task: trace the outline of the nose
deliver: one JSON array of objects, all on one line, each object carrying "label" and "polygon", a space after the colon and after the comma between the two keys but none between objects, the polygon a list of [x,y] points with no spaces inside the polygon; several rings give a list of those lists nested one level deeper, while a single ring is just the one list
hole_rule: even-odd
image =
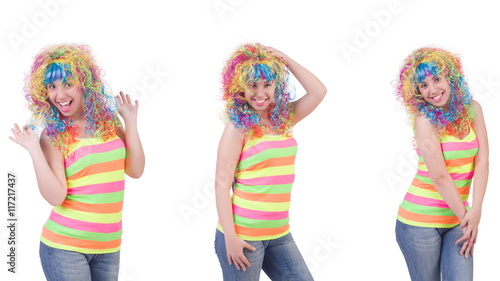
[{"label": "nose", "polygon": [[432,95],[437,94],[441,91],[440,90],[438,86],[433,83],[430,83],[429,88],[429,90]]}]

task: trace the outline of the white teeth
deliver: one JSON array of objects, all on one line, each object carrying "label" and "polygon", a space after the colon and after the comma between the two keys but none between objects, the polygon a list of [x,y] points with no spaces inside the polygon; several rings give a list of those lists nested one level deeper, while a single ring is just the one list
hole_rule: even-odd
[{"label": "white teeth", "polygon": [[66,106],[69,105],[70,101],[66,101],[68,102],[60,103],[58,103],[62,106]]}]

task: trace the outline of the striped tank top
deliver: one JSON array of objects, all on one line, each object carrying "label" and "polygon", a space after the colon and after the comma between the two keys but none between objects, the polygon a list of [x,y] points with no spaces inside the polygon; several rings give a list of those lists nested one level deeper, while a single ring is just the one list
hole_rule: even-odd
[{"label": "striped tank top", "polygon": [[[417,172],[399,209],[397,219],[403,223],[415,226],[438,228],[450,228],[459,224],[460,220],[453,212],[442,198],[433,185],[429,176],[429,172],[417,148],[417,152],[419,159]],[[474,163],[475,157],[478,151],[478,142],[474,130],[471,128],[468,136],[461,140],[453,136],[447,135],[440,138],[441,148],[447,169],[455,184],[467,210],[471,209],[468,202],[469,193],[474,173]]]},{"label": "striped tank top", "polygon": [[43,228],[41,242],[51,247],[66,250],[89,254],[99,254],[116,252],[120,249],[122,230],[122,209],[124,194],[124,159],[126,154],[124,144],[117,136],[104,142],[100,138],[82,139],[70,146],[68,155],[65,159],[65,171],[67,182],[67,196],[61,205],[54,207]]},{"label": "striped tank top", "polygon": [[[279,135],[265,135],[261,138],[256,138],[246,143],[243,148],[236,169],[236,181],[232,198],[232,208],[236,234],[243,240],[255,241],[275,239],[283,236],[289,233],[289,219],[290,195],[295,176],[294,165],[297,148],[297,143],[293,137],[286,137]],[[218,228],[223,233],[222,228],[219,223]]]}]

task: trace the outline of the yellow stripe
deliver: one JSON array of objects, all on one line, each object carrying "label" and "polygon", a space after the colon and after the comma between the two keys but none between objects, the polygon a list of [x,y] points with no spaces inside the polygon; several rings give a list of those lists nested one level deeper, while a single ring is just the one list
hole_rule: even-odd
[{"label": "yellow stripe", "polygon": [[74,210],[63,207],[61,205],[54,207],[53,211],[65,217],[82,221],[90,222],[95,223],[116,223],[121,221],[122,217],[122,211],[116,213],[104,214],[94,213],[79,211]]},{"label": "yellow stripe", "polygon": [[458,224],[443,224],[429,223],[425,223],[417,222],[410,220],[404,218],[398,215],[397,214],[397,219],[403,223],[414,226],[426,227],[437,228],[451,228],[456,226]]},{"label": "yellow stripe", "polygon": [[[408,190],[408,193],[410,193],[414,195],[428,198],[440,200],[444,200],[440,195],[438,192],[422,189],[419,188],[412,185],[411,184]],[[469,196],[468,194],[464,194],[460,196],[463,202],[467,201]]]},{"label": "yellow stripe", "polygon": [[117,181],[124,180],[124,174],[123,170],[116,170],[118,171],[113,171],[104,173],[96,174],[79,178],[79,179],[72,180],[68,180],[67,182],[68,188],[70,188],[88,185],[93,184],[97,184]]}]

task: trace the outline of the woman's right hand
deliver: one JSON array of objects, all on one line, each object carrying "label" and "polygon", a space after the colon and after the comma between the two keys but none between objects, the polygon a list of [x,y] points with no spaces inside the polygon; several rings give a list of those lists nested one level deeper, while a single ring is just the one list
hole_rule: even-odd
[{"label": "woman's right hand", "polygon": [[236,236],[230,237],[226,236],[226,250],[228,259],[230,266],[233,261],[235,265],[238,270],[243,269],[245,272],[247,267],[251,266],[248,260],[243,253],[243,249],[246,248],[251,251],[257,250],[251,245],[240,238]]},{"label": "woman's right hand", "polygon": [[16,122],[11,130],[14,136],[15,137],[9,136],[11,140],[20,145],[29,151],[33,148],[37,146],[40,146],[40,141],[37,133],[26,125],[22,127],[22,131],[17,124]]}]

